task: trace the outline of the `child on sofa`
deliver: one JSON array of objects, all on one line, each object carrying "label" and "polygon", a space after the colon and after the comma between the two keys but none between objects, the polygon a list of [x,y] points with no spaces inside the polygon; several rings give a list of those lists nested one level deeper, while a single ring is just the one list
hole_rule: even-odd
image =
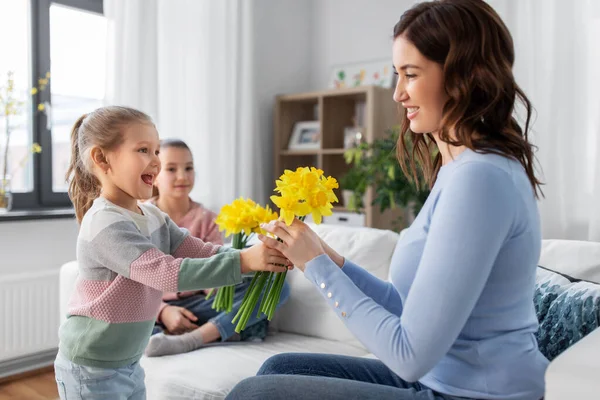
[{"label": "child on sofa", "polygon": [[[235,339],[262,339],[266,336],[268,324],[264,315],[251,319],[239,338],[235,333],[232,321],[250,284],[248,280],[236,286],[234,297],[234,307],[231,313],[218,312],[212,308],[214,296],[210,300],[205,299],[207,290],[172,293],[164,294],[153,335],[144,353],[150,357],[177,354],[191,351],[218,340],[225,341]],[[214,244],[223,244],[223,238],[215,222],[216,215],[191,199],[189,195],[193,188],[195,179],[193,156],[186,143],[178,139],[166,139],[161,141],[159,157],[163,167],[155,182],[155,196],[150,201],[169,216],[179,227],[186,228],[191,235]],[[289,288],[286,282],[282,291],[279,306],[284,303],[289,295]]]},{"label": "child on sofa", "polygon": [[158,132],[148,115],[130,108],[113,106],[100,108],[79,118],[72,129],[71,140],[72,154],[67,176],[70,181],[69,194],[75,209],[77,220],[81,223],[77,244],[79,276],[69,306],[68,315],[59,332],[59,350],[55,363],[56,382],[61,399],[92,398],[121,399],[144,399],[146,395],[143,372],[139,360],[151,334],[163,292],[181,291],[236,284],[242,281],[242,274],[258,270],[283,271],[277,264],[290,265],[280,252],[258,245],[238,252],[194,238],[174,224],[169,217],[152,205],[137,202],[151,197],[154,180],[161,169]]}]

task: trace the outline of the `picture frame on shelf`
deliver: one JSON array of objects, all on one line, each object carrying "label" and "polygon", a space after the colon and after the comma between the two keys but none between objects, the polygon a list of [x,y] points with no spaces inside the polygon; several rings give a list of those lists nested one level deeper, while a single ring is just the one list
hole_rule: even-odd
[{"label": "picture frame on shelf", "polygon": [[299,150],[320,149],[321,145],[320,121],[301,121],[295,123],[293,129],[288,145],[288,150]]},{"label": "picture frame on shelf", "polygon": [[365,134],[364,135],[365,129],[362,127],[346,127],[344,130],[344,149],[349,149],[358,147],[362,143],[364,142]]},{"label": "picture frame on shelf", "polygon": [[394,72],[389,59],[378,60],[344,64],[333,66],[328,84],[328,88],[346,88],[370,85],[381,86],[387,88],[392,88],[394,84]]}]

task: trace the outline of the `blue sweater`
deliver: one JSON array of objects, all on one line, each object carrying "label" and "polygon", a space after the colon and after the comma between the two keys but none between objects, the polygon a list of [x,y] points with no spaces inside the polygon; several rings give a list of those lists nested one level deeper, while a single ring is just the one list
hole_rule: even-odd
[{"label": "blue sweater", "polygon": [[536,269],[541,247],[540,221],[535,197],[524,170],[518,162],[494,154],[481,154],[467,150],[441,168],[431,193],[416,219],[396,246],[390,269],[390,282],[380,280],[347,260],[341,270],[327,255],[321,255],[306,264],[305,276],[315,284],[337,314],[363,345],[399,376],[409,382],[417,381],[443,394],[481,399],[526,400],[540,399],[544,392],[544,375],[548,362],[538,349],[534,334],[538,326],[533,300]]}]

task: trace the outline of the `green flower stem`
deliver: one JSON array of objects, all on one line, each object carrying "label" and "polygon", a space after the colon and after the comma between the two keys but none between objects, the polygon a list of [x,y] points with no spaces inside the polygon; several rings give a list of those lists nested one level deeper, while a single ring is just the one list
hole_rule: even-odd
[{"label": "green flower stem", "polygon": [[263,296],[262,297],[259,309],[260,312],[264,312],[265,308],[265,307],[268,302],[266,301],[268,298],[267,294],[269,293],[274,280],[273,279],[274,273],[270,272],[268,276],[267,284],[266,289]]},{"label": "green flower stem", "polygon": [[247,306],[247,303],[260,276],[260,274],[256,273],[253,278],[246,292],[242,301],[241,306],[232,321],[232,323],[234,323],[239,320],[244,313],[244,312]]},{"label": "green flower stem", "polygon": [[[263,290],[267,279],[270,273],[264,272],[258,272],[257,275],[260,274],[255,286],[252,289],[250,296],[247,301],[243,302],[242,306],[240,310],[242,313],[238,323],[235,329],[236,332],[239,333],[245,328],[248,321],[254,309]],[[236,318],[238,317],[236,314]]]},{"label": "green flower stem", "polygon": [[[261,293],[263,294],[259,307],[258,312],[266,315],[268,320],[272,320],[276,309],[279,303],[281,294],[287,274],[287,271],[279,273],[267,272],[256,272],[250,286],[246,292],[241,306],[233,320],[232,323],[237,323],[235,330],[238,333],[245,328],[248,321],[259,300]],[[300,221],[304,221],[305,217],[299,217]]]},{"label": "green flower stem", "polygon": [[276,285],[274,289],[275,293],[271,293],[272,297],[268,314],[267,315],[268,320],[272,319],[275,311],[280,299],[281,294],[287,273],[287,271],[279,274],[279,280]]},{"label": "green flower stem", "polygon": [[256,284],[259,277],[259,273],[255,274],[244,296],[242,301],[242,305],[246,302],[249,297],[251,293],[251,292]]},{"label": "green flower stem", "polygon": [[264,314],[268,316],[270,315],[270,311],[273,305],[273,302],[276,302],[275,298],[277,293],[277,289],[280,283],[283,273],[277,273],[276,276],[273,286],[270,291],[269,291],[267,296],[268,298],[267,303],[265,307]]},{"label": "green flower stem", "polygon": [[[216,296],[211,307],[218,312],[224,311],[228,313],[232,311],[235,288],[233,285],[218,288],[217,291]],[[234,234],[232,242],[232,248],[240,250],[244,248],[249,238],[249,236],[244,235],[244,232],[239,232],[241,233]],[[206,299],[208,300],[212,295],[215,289],[213,289],[207,294]]]}]

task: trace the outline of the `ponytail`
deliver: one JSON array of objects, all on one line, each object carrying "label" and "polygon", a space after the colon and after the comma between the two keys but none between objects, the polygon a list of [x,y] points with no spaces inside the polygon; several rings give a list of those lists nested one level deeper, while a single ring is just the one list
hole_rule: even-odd
[{"label": "ponytail", "polygon": [[87,115],[88,114],[84,114],[77,120],[72,129],[71,136],[71,160],[65,177],[69,185],[68,194],[74,206],[77,220],[80,224],[84,215],[91,207],[94,200],[99,196],[101,187],[100,182],[93,174],[86,171],[85,166],[82,161],[79,149],[79,131],[81,126]]}]

